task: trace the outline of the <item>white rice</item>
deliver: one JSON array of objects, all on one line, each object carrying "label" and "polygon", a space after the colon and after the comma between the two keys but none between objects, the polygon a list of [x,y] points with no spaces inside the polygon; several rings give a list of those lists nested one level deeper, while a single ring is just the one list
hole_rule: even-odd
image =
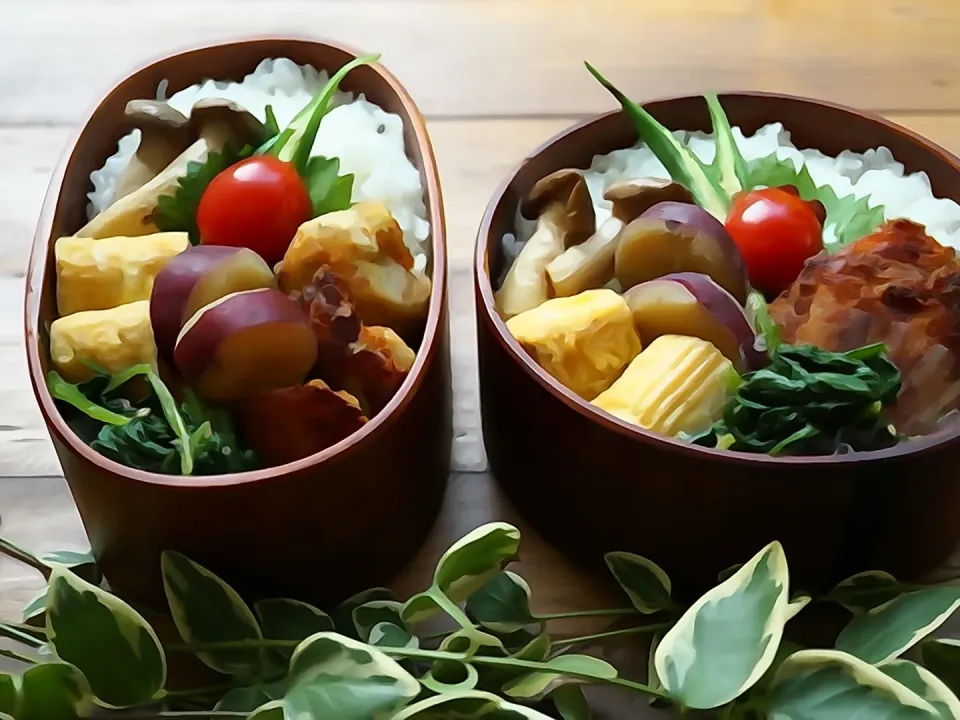
[{"label": "white rice", "polygon": [[[373,200],[384,202],[404,232],[404,239],[421,269],[425,266],[430,247],[427,241],[430,231],[419,172],[405,153],[402,119],[398,115],[386,112],[360,95],[355,98],[352,93],[337,92],[333,103],[336,107],[323,119],[311,154],[340,158],[340,174],[354,173],[352,201]],[[213,97],[234,101],[262,120],[266,117],[266,106],[271,105],[281,129],[295,116],[327,82],[329,75],[310,66],[299,66],[288,59],[265,59],[239,83],[208,80],[181,90],[167,100],[165,83],[158,88],[157,99],[166,100],[174,108],[188,116],[196,100]],[[104,167],[90,175],[94,190],[89,193],[88,219],[111,204],[118,178],[139,145],[140,131],[136,129],[120,140],[117,152],[106,161]]]},{"label": "white rice", "polygon": [[[906,218],[925,226],[928,234],[942,244],[960,250],[960,206],[953,200],[934,198],[927,174],[921,172],[904,175],[904,168],[884,146],[861,154],[845,151],[834,159],[816,150],[799,150],[790,142],[790,134],[779,122],[761,127],[755,135],[746,138],[738,127],[732,128],[737,144],[747,161],[775,154],[780,158],[790,158],[798,170],[805,163],[815,184],[819,186],[830,185],[840,197],[853,193],[856,197],[866,197],[871,206],[884,205],[886,220]],[[669,174],[651,150],[640,141],[633,147],[594,157],[589,169],[583,172],[595,206],[598,226],[611,216],[611,204],[601,197],[610,184],[622,180],[650,177],[669,179]],[[503,276],[533,230],[535,222],[522,217],[518,209],[515,235],[507,234],[503,241],[505,259]],[[710,134],[676,131],[673,135],[686,144],[705,164],[713,161],[716,143]],[[823,234],[826,241],[835,240],[829,220]]]}]

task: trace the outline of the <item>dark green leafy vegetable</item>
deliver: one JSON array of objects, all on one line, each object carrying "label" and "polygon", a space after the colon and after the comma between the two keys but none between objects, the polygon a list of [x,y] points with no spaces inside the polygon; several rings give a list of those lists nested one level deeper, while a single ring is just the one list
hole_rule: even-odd
[{"label": "dark green leafy vegetable", "polygon": [[159,230],[166,232],[188,232],[191,242],[195,245],[199,243],[199,235],[196,219],[197,211],[201,199],[208,186],[217,175],[236,163],[253,155],[255,149],[248,145],[238,150],[226,145],[221,152],[211,152],[203,162],[196,161],[188,163],[186,174],[179,179],[176,191],[172,194],[159,196],[156,208],[152,214],[152,220]]},{"label": "dark green leafy vegetable", "polygon": [[899,440],[896,431],[883,417],[884,406],[894,401],[901,387],[900,371],[886,358],[884,345],[876,344],[839,354],[807,345],[780,345],[774,350],[768,367],[743,376],[743,383],[728,402],[722,419],[710,430],[690,439],[697,444],[758,453],[803,455],[810,454],[830,454],[848,446],[851,450],[870,450],[891,446]]},{"label": "dark green leafy vegetable", "polygon": [[[170,391],[149,365],[138,365],[112,377],[99,370],[92,380],[76,385],[68,383],[54,371],[48,377],[48,384],[54,397],[80,412],[64,413],[68,423],[94,450],[119,463],[143,470],[168,474],[205,475],[246,471],[257,466],[257,458],[253,453],[240,447],[229,415],[224,409],[208,407],[188,388],[183,405],[179,406]],[[147,380],[151,392],[135,405],[126,399],[111,396],[134,378],[143,376]]]}]

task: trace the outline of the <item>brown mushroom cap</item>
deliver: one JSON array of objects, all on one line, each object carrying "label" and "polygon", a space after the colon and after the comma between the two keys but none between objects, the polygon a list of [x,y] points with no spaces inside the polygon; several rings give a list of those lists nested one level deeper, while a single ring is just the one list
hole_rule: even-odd
[{"label": "brown mushroom cap", "polygon": [[264,124],[254,115],[239,105],[231,101],[220,98],[204,98],[196,102],[193,106],[190,119],[200,137],[205,134],[205,129],[211,127],[226,128],[240,143],[247,143],[257,146],[269,139],[270,133]]},{"label": "brown mushroom cap", "polygon": [[165,102],[156,100],[135,99],[128,102],[125,108],[125,117],[130,125],[145,131],[156,129],[168,133],[182,133],[186,136],[189,132],[190,119]]},{"label": "brown mushroom cap", "polygon": [[596,220],[594,206],[585,180],[579,171],[572,169],[562,169],[541,178],[533,187],[521,207],[522,214],[527,217],[538,217],[551,216],[551,221],[564,231],[564,246],[568,247],[584,242],[595,230]]},{"label": "brown mushroom cap", "polygon": [[631,222],[656,204],[667,201],[694,204],[694,198],[688,189],[682,185],[673,181],[659,178],[646,177],[635,179],[618,181],[607,187],[603,194],[604,198],[612,203],[612,215],[625,223]]}]

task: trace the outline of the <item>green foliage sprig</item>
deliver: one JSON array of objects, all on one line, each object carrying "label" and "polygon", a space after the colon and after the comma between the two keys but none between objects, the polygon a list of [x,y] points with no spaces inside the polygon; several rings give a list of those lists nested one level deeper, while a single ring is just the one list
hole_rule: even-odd
[{"label": "green foliage sprig", "polygon": [[[628,553],[609,553],[607,564],[632,607],[542,615],[531,610],[531,587],[507,566],[519,555],[520,531],[506,523],[491,523],[473,530],[440,558],[430,587],[402,602],[385,588],[374,588],[346,600],[329,613],[294,599],[264,599],[250,606],[221,578],[177,552],[162,553],[161,571],[170,613],[181,641],[166,645],[142,613],[101,587],[95,564],[87,553],[58,553],[40,558],[0,538],[0,552],[37,568],[49,579],[43,594],[24,611],[25,624],[0,624],[0,635],[24,647],[0,652],[25,666],[21,674],[0,674],[0,716],[20,720],[78,720],[99,713],[148,717],[349,720],[446,720],[464,718],[499,720],[588,720],[592,715],[581,688],[588,684],[615,686],[683,713],[702,710],[707,717],[824,720],[841,717],[960,718],[960,641],[927,639],[960,605],[960,587],[903,585],[884,572],[866,572],[847,579],[818,601],[838,603],[853,614],[832,649],[799,648],[783,639],[785,626],[812,598],[791,593],[787,559],[779,542],[770,543],[746,563],[723,572],[720,583],[687,608],[676,603],[668,575],[651,560]],[[573,651],[579,645],[611,636],[651,634],[650,676],[645,684],[628,680],[603,659]],[[167,658],[190,653],[223,677],[219,684],[185,691],[167,688]],[[634,617],[636,625],[589,636],[556,639],[548,632],[551,620],[598,615]],[[456,627],[439,635],[424,634],[420,621],[444,614]],[[902,656],[918,644],[920,663]]]}]

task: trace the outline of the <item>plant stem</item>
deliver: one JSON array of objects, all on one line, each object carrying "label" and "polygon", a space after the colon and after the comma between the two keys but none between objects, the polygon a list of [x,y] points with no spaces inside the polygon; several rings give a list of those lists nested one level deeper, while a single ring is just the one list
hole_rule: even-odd
[{"label": "plant stem", "polygon": [[[378,651],[395,658],[407,658],[415,660],[447,660],[476,665],[488,665],[528,670],[538,672],[552,672],[596,683],[613,685],[630,689],[657,698],[670,700],[668,695],[649,686],[621,678],[604,678],[588,673],[581,673],[565,669],[555,670],[547,663],[500,657],[473,655],[440,651],[406,648],[377,647]],[[298,645],[299,641],[273,640],[264,639],[182,645],[169,645],[164,648],[172,652],[204,652],[222,650],[236,650],[256,648],[291,648]]]},{"label": "plant stem", "polygon": [[452,601],[435,585],[429,588],[426,592],[443,611],[464,629],[469,629],[474,627],[474,625],[463,611]]},{"label": "plant stem", "polygon": [[0,648],[0,655],[26,664],[32,665],[36,664],[36,661],[11,650]]},{"label": "plant stem", "polygon": [[0,637],[5,637],[17,641],[34,648],[38,648],[43,646],[44,642],[31,635],[4,623],[0,623]]},{"label": "plant stem", "polygon": [[609,631],[588,635],[563,639],[559,639],[551,643],[551,650],[561,647],[614,637],[637,634],[650,633],[671,627],[673,623],[667,622],[647,626],[643,626]]},{"label": "plant stem", "polygon": [[632,608],[623,608],[619,609],[603,609],[576,611],[557,613],[533,614],[533,617],[538,620],[549,620],[584,617],[595,617],[618,616],[636,614],[639,612]]},{"label": "plant stem", "polygon": [[[547,663],[520,660],[513,658],[504,658],[478,655],[470,656],[460,653],[402,648],[379,647],[378,649],[388,656],[417,659],[440,660],[447,660],[463,662],[468,664],[497,666],[524,669],[541,672],[551,671]],[[646,685],[621,678],[602,678],[592,674],[575,672],[564,669],[557,672],[563,675],[600,683],[615,685],[631,689],[657,698],[668,699],[667,695]]]},{"label": "plant stem", "polygon": [[172,711],[134,712],[128,713],[122,712],[115,715],[115,717],[121,720],[157,720],[157,718],[178,718],[182,720],[202,720],[224,718],[241,718],[245,719],[249,717],[251,713],[236,711],[230,711],[199,710],[195,711]]},{"label": "plant stem", "polygon": [[44,577],[45,579],[49,579],[51,569],[37,557],[4,538],[0,538],[0,553],[12,558],[37,569]]},{"label": "plant stem", "polygon": [[192,653],[222,650],[237,650],[265,648],[291,649],[299,645],[301,641],[289,640],[251,639],[245,640],[219,642],[211,643],[177,644],[164,645],[164,649],[171,652],[181,652]]}]

